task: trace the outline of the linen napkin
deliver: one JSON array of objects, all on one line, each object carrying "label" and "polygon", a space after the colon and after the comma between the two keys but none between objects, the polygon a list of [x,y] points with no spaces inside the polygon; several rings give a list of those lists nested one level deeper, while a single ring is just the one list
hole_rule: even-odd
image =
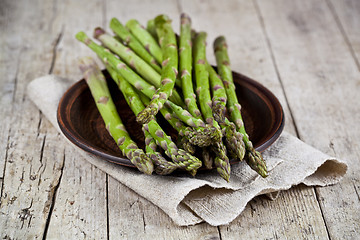
[{"label": "linen napkin", "polygon": [[[74,154],[79,154],[88,161],[160,208],[178,225],[184,226],[191,225],[205,221],[211,225],[216,226],[228,224],[240,214],[251,199],[260,194],[267,194],[271,197],[276,197],[278,191],[288,189],[295,185],[302,183],[311,186],[324,186],[337,183],[345,174],[348,166],[342,161],[329,156],[301,141],[288,133],[283,132],[277,141],[262,154],[268,166],[269,176],[264,179],[248,167],[244,162],[232,165],[230,182],[226,182],[217,174],[216,170],[199,172],[195,177],[181,173],[169,176],[161,176],[154,174],[150,176],[141,173],[135,169],[114,164],[86,152],[74,145]],[[61,132],[57,122],[56,114],[59,101],[66,90],[74,83],[69,80],[52,75],[48,75],[34,80],[28,85],[28,95],[59,132]]]}]

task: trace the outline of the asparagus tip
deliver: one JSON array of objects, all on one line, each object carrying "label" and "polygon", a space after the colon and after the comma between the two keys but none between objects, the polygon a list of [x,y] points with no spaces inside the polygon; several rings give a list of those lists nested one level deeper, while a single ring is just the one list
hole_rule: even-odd
[{"label": "asparagus tip", "polygon": [[223,47],[227,48],[226,40],[224,36],[220,36],[216,38],[213,45],[214,47],[215,52],[222,49]]},{"label": "asparagus tip", "polygon": [[171,20],[167,15],[161,14],[162,15],[158,15],[155,19],[155,25],[158,25],[167,23],[171,23]]},{"label": "asparagus tip", "polygon": [[149,105],[145,108],[137,115],[136,120],[138,122],[142,124],[144,124],[150,122],[155,116],[158,110],[151,107],[149,107]]},{"label": "asparagus tip", "polygon": [[76,39],[77,39],[82,42],[85,42],[88,37],[85,33],[86,32],[81,31],[79,32],[75,35]]},{"label": "asparagus tip", "polygon": [[184,13],[181,13],[181,18],[180,16],[181,22],[182,25],[187,24],[191,24],[191,19],[188,14]]},{"label": "asparagus tip", "polygon": [[90,70],[91,69],[99,69],[98,66],[93,58],[88,56],[86,56],[78,59],[78,64],[80,69],[83,74],[85,74],[85,72]]},{"label": "asparagus tip", "polygon": [[132,153],[130,160],[140,171],[148,175],[151,175],[154,169],[154,166],[151,159],[144,153],[142,149],[135,149]]},{"label": "asparagus tip", "polygon": [[100,27],[96,27],[94,30],[94,35],[93,33],[94,38],[98,39],[100,36],[106,33],[104,29]]},{"label": "asparagus tip", "polygon": [[246,160],[249,166],[260,175],[264,178],[266,178],[268,175],[267,168],[265,162],[262,157],[261,153],[260,153],[253,148],[249,148],[251,149],[247,149],[248,151],[247,155]]},{"label": "asparagus tip", "polygon": [[[229,182],[230,176],[230,171],[227,171],[229,170],[225,167],[226,168],[222,167],[217,167],[217,171],[222,178],[228,182]],[[217,161],[216,158],[215,161]]]}]

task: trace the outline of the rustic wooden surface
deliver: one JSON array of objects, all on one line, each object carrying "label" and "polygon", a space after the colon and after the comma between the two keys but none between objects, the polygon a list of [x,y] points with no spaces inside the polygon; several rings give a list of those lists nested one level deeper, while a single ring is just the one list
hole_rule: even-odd
[{"label": "rustic wooden surface", "polygon": [[[359,239],[360,231],[360,124],[360,0],[297,0],[293,1],[281,0],[230,0],[224,1],[154,0],[117,1],[113,0],[82,1],[17,1],[5,0],[0,3],[0,28],[2,32],[0,39],[0,176],[1,203],[0,208],[0,239]],[[68,145],[26,96],[26,85],[34,78],[51,73],[76,80],[82,77],[76,66],[76,57],[93,54],[74,39],[75,32],[83,30],[90,34],[95,26],[107,27],[112,16],[124,21],[134,17],[143,23],[160,13],[167,13],[173,20],[173,27],[178,28],[180,12],[186,12],[192,16],[194,28],[208,32],[208,54],[210,62],[214,63],[211,46],[212,40],[219,34],[227,36],[233,69],[257,80],[274,92],[282,103],[286,116],[285,130],[297,136],[303,141],[329,154],[348,161],[349,172],[341,183],[323,188],[299,186],[281,193],[275,202],[260,196],[251,201],[243,213],[231,225],[214,227],[204,223],[189,227],[178,227],[158,208],[106,174],[72,153],[72,146]]]}]

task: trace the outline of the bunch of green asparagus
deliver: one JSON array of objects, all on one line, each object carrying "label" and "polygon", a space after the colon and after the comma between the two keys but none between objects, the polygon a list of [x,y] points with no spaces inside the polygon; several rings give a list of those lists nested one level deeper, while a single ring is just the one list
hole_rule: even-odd
[{"label": "bunch of green asparagus", "polygon": [[[267,176],[266,164],[260,153],[255,150],[245,130],[241,114],[241,108],[236,95],[225,37],[219,36],[214,42],[214,52],[217,64],[217,71],[206,60],[206,32],[194,32],[191,26],[191,20],[188,15],[182,13],[180,31],[177,36],[172,27],[170,18],[165,15],[160,15],[148,21],[146,29],[135,19],[128,21],[125,26],[114,17],[109,24],[114,36],[97,26],[94,31],[94,37],[102,44],[97,44],[83,32],[76,33],[76,38],[95,52],[104,64],[111,77],[115,81],[142,128],[145,138],[145,149],[140,149],[127,132],[113,102],[104,76],[95,61],[88,57],[80,59],[80,67],[109,133],[114,139],[124,155],[142,172],[150,175],[154,170],[157,174],[166,175],[177,169],[184,169],[194,176],[199,168],[204,165],[208,169],[216,168],[221,177],[228,181],[230,177],[230,159],[244,160],[254,170],[263,177]],[[157,119],[159,112],[178,133],[177,139],[173,139],[165,132]]]}]

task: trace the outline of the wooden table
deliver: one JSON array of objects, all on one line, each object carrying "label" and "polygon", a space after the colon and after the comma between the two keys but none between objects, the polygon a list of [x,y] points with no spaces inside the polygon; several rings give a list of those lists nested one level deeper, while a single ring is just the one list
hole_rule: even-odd
[{"label": "wooden table", "polygon": [[[1,196],[0,219],[0,239],[222,239],[360,239],[360,164],[360,0],[294,0],[255,0],[201,1],[179,0],[173,1],[135,0],[126,2],[113,0],[16,1],[6,0],[0,4],[1,53],[0,108],[0,182]],[[32,79],[50,73],[77,80],[82,77],[76,63],[78,56],[93,55],[91,51],[74,39],[75,32],[82,30],[91,35],[94,27],[101,26],[108,29],[109,20],[114,16],[124,22],[133,17],[143,23],[160,13],[167,13],[173,20],[173,26],[178,32],[180,12],[186,12],[192,17],[194,29],[208,32],[208,56],[211,63],[215,63],[212,51],[212,42],[219,34],[227,36],[233,69],[257,80],[276,94],[285,109],[286,119],[285,129],[309,144],[329,154],[349,162],[348,173],[341,183],[327,187],[314,187],[298,186],[282,193],[275,202],[260,196],[251,201],[243,213],[228,226],[213,227],[205,223],[187,227],[177,227],[167,215],[152,204],[73,153],[73,149],[56,131],[26,95],[26,86]]]}]

